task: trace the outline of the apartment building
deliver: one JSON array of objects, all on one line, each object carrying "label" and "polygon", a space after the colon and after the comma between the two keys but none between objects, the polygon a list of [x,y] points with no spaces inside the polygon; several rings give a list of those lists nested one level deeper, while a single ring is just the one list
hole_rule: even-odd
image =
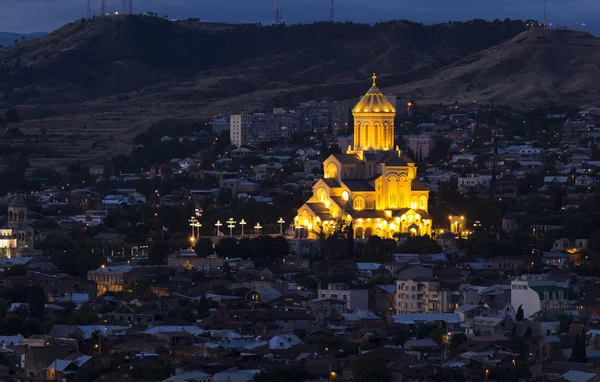
[{"label": "apartment building", "polygon": [[440,280],[433,278],[409,278],[396,280],[396,313],[439,313],[452,312],[457,308],[464,304],[476,304],[478,301],[478,295],[476,290],[472,288],[468,282],[460,280]]},{"label": "apartment building", "polygon": [[279,113],[238,114],[230,116],[230,134],[231,144],[240,147],[255,147],[264,142],[286,140],[290,138],[294,130],[295,116],[290,113],[281,112]]}]

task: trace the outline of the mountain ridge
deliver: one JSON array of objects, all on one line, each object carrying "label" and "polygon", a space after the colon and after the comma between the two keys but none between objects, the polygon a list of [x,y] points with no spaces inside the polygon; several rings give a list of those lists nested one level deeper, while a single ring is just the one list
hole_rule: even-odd
[{"label": "mountain ridge", "polygon": [[6,32],[0,32],[0,49],[10,46],[15,44],[15,41],[19,42],[25,40],[33,39],[42,37],[47,34],[44,32],[22,33]]},{"label": "mountain ridge", "polygon": [[[591,65],[577,45],[578,38],[571,36],[557,46],[557,53],[551,55],[554,45],[535,41],[518,42],[525,30],[525,23],[519,20],[490,22],[476,20],[427,26],[402,20],[370,25],[347,23],[316,23],[308,25],[272,26],[216,24],[187,20],[174,22],[152,17],[130,15],[77,21],[36,40],[28,40],[0,51],[0,110],[15,105],[25,120],[19,127],[24,133],[34,135],[47,128],[49,144],[60,154],[38,161],[43,165],[61,166],[76,159],[84,163],[96,163],[114,155],[128,152],[135,136],[160,120],[170,118],[204,121],[218,115],[246,112],[265,111],[276,106],[294,106],[304,101],[329,99],[348,100],[360,97],[369,85],[371,74],[377,71],[380,88],[386,93],[402,93],[420,102],[461,101],[469,99],[487,101],[504,100],[510,105],[530,104],[531,92],[523,91],[511,78],[518,75],[536,77],[524,66],[532,66],[535,60],[525,59],[526,46],[536,51],[551,50],[546,56],[556,60],[562,52],[584,62],[584,68]],[[580,105],[591,101],[596,93],[577,91],[589,82],[594,87],[597,73],[589,67],[569,92],[568,103]],[[546,70],[559,81],[562,64],[558,61],[538,74],[542,78]],[[465,89],[474,84],[483,92],[490,90],[496,92],[484,95]],[[504,89],[487,89],[488,81],[503,83]],[[551,94],[541,94],[538,99],[561,100]],[[565,77],[575,76],[576,66],[571,66]],[[499,68],[494,65],[495,57],[503,57]],[[583,80],[589,75],[592,82]]]}]

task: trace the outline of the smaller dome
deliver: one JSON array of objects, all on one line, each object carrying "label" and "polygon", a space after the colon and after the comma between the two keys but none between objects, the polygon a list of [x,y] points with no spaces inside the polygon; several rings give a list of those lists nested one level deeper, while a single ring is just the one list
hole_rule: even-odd
[{"label": "smaller dome", "polygon": [[373,82],[372,86],[369,91],[365,94],[359,102],[352,110],[354,115],[363,113],[367,114],[374,113],[378,113],[394,115],[396,112],[395,108],[386,98],[376,86],[376,76],[377,75],[373,74]]},{"label": "smaller dome", "polygon": [[26,206],[26,202],[24,197],[21,195],[17,195],[9,202],[8,206],[11,207],[24,207]]}]

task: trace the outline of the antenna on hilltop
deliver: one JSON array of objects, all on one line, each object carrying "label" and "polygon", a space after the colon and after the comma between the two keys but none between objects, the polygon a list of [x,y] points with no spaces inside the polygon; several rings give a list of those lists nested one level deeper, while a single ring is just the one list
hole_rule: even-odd
[{"label": "antenna on hilltop", "polygon": [[91,18],[91,0],[87,0],[87,9],[86,16],[88,19]]},{"label": "antenna on hilltop", "polygon": [[101,0],[100,13],[101,17],[102,16],[106,15],[106,0]]},{"label": "antenna on hilltop", "polygon": [[128,9],[129,14],[133,14],[133,0],[129,0]]},{"label": "antenna on hilltop", "polygon": [[331,0],[330,7],[329,22],[332,23],[334,22],[334,0]]},{"label": "antenna on hilltop", "polygon": [[126,14],[127,12],[127,0],[122,0],[122,8],[121,12],[122,14]]},{"label": "antenna on hilltop", "polygon": [[279,25],[283,24],[282,13],[280,7],[279,0],[274,0],[274,10],[273,21],[273,25]]},{"label": "antenna on hilltop", "polygon": [[547,27],[547,0],[544,0],[544,29],[548,28]]}]

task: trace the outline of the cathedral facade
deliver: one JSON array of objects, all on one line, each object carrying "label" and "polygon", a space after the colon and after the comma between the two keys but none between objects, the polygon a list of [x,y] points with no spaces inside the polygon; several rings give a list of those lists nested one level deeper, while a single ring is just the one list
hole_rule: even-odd
[{"label": "cathedral facade", "polygon": [[332,154],[323,163],[324,177],[313,186],[313,195],[298,211],[294,223],[298,237],[314,237],[315,233],[340,219],[352,224],[356,239],[376,235],[382,237],[392,237],[398,233],[414,235],[431,235],[432,219],[428,212],[429,189],[417,178],[417,168],[413,160],[394,147],[394,119],[396,112],[395,107],[390,103],[376,86],[376,78],[374,74],[372,86],[352,110],[354,118],[354,147],[349,147],[345,154]]}]

